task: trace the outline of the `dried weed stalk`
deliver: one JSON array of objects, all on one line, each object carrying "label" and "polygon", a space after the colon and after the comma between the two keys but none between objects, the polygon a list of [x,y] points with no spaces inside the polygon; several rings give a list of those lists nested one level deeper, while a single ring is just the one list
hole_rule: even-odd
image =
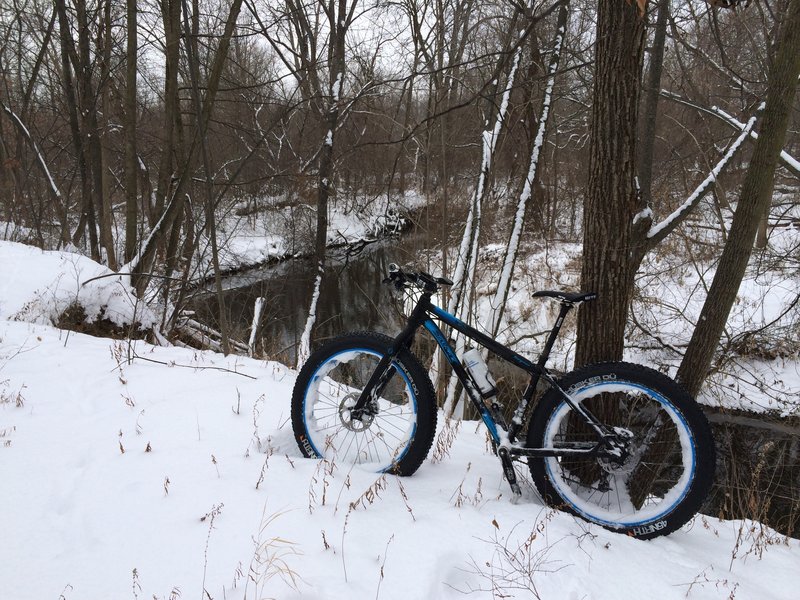
[{"label": "dried weed stalk", "polygon": [[295,543],[277,536],[270,537],[266,536],[267,529],[286,512],[278,512],[266,517],[266,505],[265,511],[262,515],[262,520],[258,535],[254,540],[255,548],[249,568],[245,586],[243,600],[263,600],[266,584],[274,577],[279,577],[282,582],[297,592],[302,579],[290,564],[294,559],[302,556]]}]

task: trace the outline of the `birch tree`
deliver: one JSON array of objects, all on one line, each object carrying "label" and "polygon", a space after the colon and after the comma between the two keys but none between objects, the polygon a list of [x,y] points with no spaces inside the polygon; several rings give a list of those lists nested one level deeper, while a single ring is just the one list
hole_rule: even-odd
[{"label": "birch tree", "polygon": [[562,46],[566,35],[569,9],[569,0],[561,0],[556,25],[556,33],[547,73],[547,80],[537,129],[530,155],[526,177],[517,202],[517,207],[508,242],[505,248],[500,278],[493,302],[489,330],[491,335],[497,337],[510,289],[512,273],[516,262],[526,215],[534,186],[538,177],[540,160],[550,114],[555,78],[560,63]]},{"label": "birch tree", "polygon": [[132,260],[137,250],[138,220],[138,202],[137,185],[139,170],[139,163],[136,140],[137,134],[137,77],[138,39],[137,0],[126,0],[126,24],[127,28],[126,47],[126,71],[124,105],[125,109],[123,123],[125,138],[124,171],[125,175],[125,242],[124,259],[127,263]]}]

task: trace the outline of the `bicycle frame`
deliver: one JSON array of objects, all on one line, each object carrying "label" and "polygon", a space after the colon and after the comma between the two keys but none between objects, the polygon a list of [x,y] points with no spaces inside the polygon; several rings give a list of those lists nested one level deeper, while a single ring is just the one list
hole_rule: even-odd
[{"label": "bicycle frame", "polygon": [[[364,411],[370,402],[375,402],[394,371],[390,364],[401,348],[410,346],[418,329],[422,326],[431,334],[451,365],[473,405],[481,416],[501,454],[505,453],[515,456],[563,456],[573,454],[596,454],[608,446],[607,440],[614,435],[588,411],[570,397],[558,384],[545,367],[546,362],[566,316],[574,305],[570,302],[562,300],[559,314],[536,364],[467,324],[431,302],[432,291],[424,290],[412,311],[404,328],[382,358],[369,380],[353,410]],[[488,408],[472,382],[471,378],[434,318],[441,321],[487,349],[504,360],[511,363],[529,373],[531,378],[516,409],[510,424],[505,423],[497,403]],[[588,443],[583,447],[557,448],[527,448],[517,443],[517,436],[523,424],[525,414],[541,379],[558,392],[574,411],[582,416],[598,435],[597,443]]]}]

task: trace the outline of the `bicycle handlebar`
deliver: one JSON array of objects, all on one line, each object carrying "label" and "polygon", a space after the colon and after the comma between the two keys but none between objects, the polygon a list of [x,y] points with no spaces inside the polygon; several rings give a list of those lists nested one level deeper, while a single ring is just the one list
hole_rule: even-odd
[{"label": "bicycle handlebar", "polygon": [[389,273],[382,283],[393,284],[396,289],[400,290],[408,286],[413,286],[432,293],[438,291],[440,285],[450,286],[454,283],[449,279],[442,277],[435,277],[428,273],[423,271],[403,271],[396,263],[390,263],[388,269]]}]

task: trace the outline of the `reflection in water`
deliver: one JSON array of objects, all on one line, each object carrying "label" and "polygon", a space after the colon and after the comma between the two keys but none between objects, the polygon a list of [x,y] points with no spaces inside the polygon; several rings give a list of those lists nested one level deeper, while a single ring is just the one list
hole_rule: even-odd
[{"label": "reflection in water", "polygon": [[[265,297],[265,303],[260,323],[256,349],[265,352],[267,356],[295,364],[297,346],[308,315],[312,285],[316,272],[313,261],[306,259],[292,259],[276,265],[253,270],[225,279],[225,304],[232,337],[245,342],[249,339],[256,297]],[[395,304],[389,296],[389,288],[381,283],[387,272],[389,262],[401,262],[402,252],[395,243],[374,245],[357,256],[348,260],[332,257],[328,261],[318,306],[318,317],[312,336],[315,343],[348,331],[371,330],[394,334],[398,332],[402,321]],[[211,293],[196,299],[192,306],[201,321],[217,326],[216,315],[218,311],[216,299]]]}]

